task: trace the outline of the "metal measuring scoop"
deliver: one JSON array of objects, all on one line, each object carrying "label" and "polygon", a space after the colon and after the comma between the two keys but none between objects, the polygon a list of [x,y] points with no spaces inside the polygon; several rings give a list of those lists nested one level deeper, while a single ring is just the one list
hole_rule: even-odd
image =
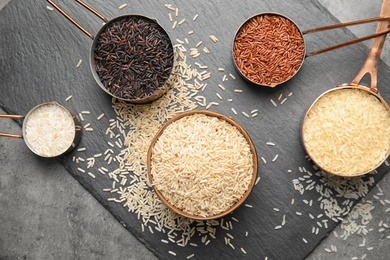
[{"label": "metal measuring scoop", "polygon": [[[242,78],[249,82],[258,86],[264,86],[273,88],[288,81],[296,75],[302,66],[305,58],[360,42],[386,34],[390,32],[390,28],[385,28],[376,32],[376,33],[352,40],[309,53],[306,53],[306,47],[304,35],[327,30],[385,20],[389,21],[390,17],[381,15],[380,17],[366,19],[343,23],[315,28],[303,31],[301,31],[297,24],[290,18],[279,13],[271,12],[266,12],[257,14],[247,19],[238,29],[234,37],[232,51],[233,62],[234,66]],[[294,45],[294,49],[289,51],[283,49],[283,53],[273,47],[273,45],[267,44],[267,39],[269,36],[265,30],[257,35],[255,40],[251,39],[250,45],[257,46],[260,42],[259,38],[266,42],[258,46],[261,46],[261,51],[257,53],[251,53],[251,56],[248,60],[246,57],[241,60],[239,53],[246,53],[250,50],[247,48],[239,47],[242,43],[237,44],[237,39],[239,39],[242,28],[249,23],[256,23],[255,20],[259,18],[266,19],[267,15],[269,17],[278,17],[289,22],[292,26],[278,26],[281,31],[280,36],[284,33],[288,34],[283,28],[295,27],[291,31],[296,31],[298,39],[289,38],[282,44],[290,44]],[[249,74],[253,73],[256,77],[266,72],[271,74],[275,73],[281,75],[281,79],[268,79],[267,82],[261,82],[256,80]],[[302,54],[300,55],[294,54],[294,59],[291,52],[297,52]],[[252,65],[260,69],[260,71],[253,70]],[[243,37],[249,37],[243,32]],[[259,51],[259,47],[253,50]],[[270,53],[273,57],[267,57]],[[273,60],[279,61],[270,63]],[[252,35],[251,37],[256,37]],[[263,22],[258,23],[262,24]]]},{"label": "metal measuring scoop", "polygon": [[[22,134],[16,134],[0,133],[0,137],[20,138],[24,139],[24,141],[28,148],[35,154],[41,157],[50,158],[58,157],[71,151],[77,146],[81,138],[82,129],[80,120],[75,112],[61,105],[56,102],[47,102],[36,106],[29,111],[26,116],[20,115],[6,115],[8,114],[1,115],[0,113],[0,118],[23,119]],[[59,153],[51,154],[42,153],[38,151],[26,136],[26,126],[32,114],[44,106],[54,106],[60,109],[68,117],[72,118],[74,126],[72,130],[73,132],[73,140],[69,144],[69,146],[64,148]]]},{"label": "metal measuring scoop", "polygon": [[[377,88],[377,81],[378,65],[386,37],[386,33],[375,38],[368,56],[363,66],[355,78],[348,84],[342,84],[337,87],[325,92],[321,96],[316,99],[307,112],[303,121],[301,137],[306,151],[315,164],[326,172],[336,175],[346,177],[363,175],[372,171],[379,167],[388,157],[390,154],[390,138],[388,138],[387,149],[383,151],[380,151],[381,157],[373,158],[377,160],[370,160],[370,164],[365,171],[361,171],[355,170],[351,173],[346,174],[345,172],[336,172],[330,168],[334,166],[326,166],[318,155],[319,151],[314,149],[320,149],[320,147],[308,147],[308,141],[306,135],[313,134],[313,127],[308,126],[308,117],[313,116],[312,111],[314,106],[323,98],[336,93],[336,92],[348,90],[355,91],[363,91],[368,94],[367,99],[373,96],[378,100],[383,107],[379,106],[381,108],[387,110],[388,114],[387,118],[383,118],[390,126],[390,108],[382,96],[379,95]],[[390,0],[384,0],[382,6],[380,17],[388,17],[390,14]],[[390,22],[387,20],[379,22],[376,30],[377,32],[389,30],[390,26]],[[370,88],[365,87],[358,84],[366,74],[370,74],[371,79]],[[351,158],[337,158],[347,163]],[[366,151],[372,144],[366,141]],[[323,143],[327,143],[327,140],[319,140]],[[379,113],[376,111],[370,111],[370,113]],[[373,133],[381,135],[383,133]],[[340,132],[338,133],[341,135],[344,133]]]},{"label": "metal measuring scoop", "polygon": [[[85,8],[103,20],[103,25],[96,34],[95,36],[88,31],[64,11],[55,3],[51,0],[46,1],[48,2],[79,29],[90,38],[92,39],[92,44],[90,49],[89,62],[91,71],[94,78],[99,87],[108,94],[114,97],[131,103],[140,104],[151,102],[159,98],[167,92],[170,88],[169,79],[174,76],[173,71],[175,64],[174,54],[172,41],[169,36],[166,32],[164,28],[158,23],[156,19],[150,18],[143,15],[136,14],[132,14],[122,15],[109,20],[90,6],[81,0],[76,0],[76,2],[80,4]],[[111,92],[103,83],[97,72],[97,67],[95,61],[95,50],[99,44],[99,36],[114,25],[117,22],[131,17],[136,17],[141,18],[150,22],[157,25],[165,34],[165,35],[169,40],[169,50],[172,50],[171,56],[172,62],[172,66],[168,68],[169,70],[169,77],[165,80],[164,84],[162,84],[154,91],[145,97],[139,98],[127,98]]]}]

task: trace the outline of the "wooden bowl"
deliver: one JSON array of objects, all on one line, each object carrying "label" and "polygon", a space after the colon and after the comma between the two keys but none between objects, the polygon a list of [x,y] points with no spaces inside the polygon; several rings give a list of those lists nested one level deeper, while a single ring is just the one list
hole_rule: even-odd
[{"label": "wooden bowl", "polygon": [[[251,192],[255,184],[257,178],[258,164],[258,159],[255,147],[250,137],[243,127],[236,122],[230,118],[222,114],[206,110],[194,110],[190,111],[184,112],[178,115],[171,119],[164,125],[161,128],[153,139],[149,148],[147,156],[147,161],[148,177],[155,191],[164,204],[169,208],[180,215],[193,219],[200,220],[207,220],[219,218],[226,215],[230,213],[239,207],[247,198]],[[200,216],[191,214],[186,212],[171,204],[163,195],[161,191],[157,189],[155,185],[153,185],[153,180],[152,169],[151,165],[153,154],[153,149],[157,141],[167,127],[172,123],[184,117],[189,116],[196,114],[204,114],[212,117],[216,117],[225,121],[236,127],[239,132],[241,133],[248,143],[252,154],[253,166],[253,175],[250,181],[248,188],[244,193],[241,198],[230,207],[226,210],[218,214],[207,216]]]}]

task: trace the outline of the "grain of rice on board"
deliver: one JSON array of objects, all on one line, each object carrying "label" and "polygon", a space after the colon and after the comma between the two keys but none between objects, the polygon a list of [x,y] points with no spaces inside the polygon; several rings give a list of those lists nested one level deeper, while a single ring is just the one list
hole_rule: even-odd
[{"label": "grain of rice on board", "polygon": [[363,174],[373,169],[386,160],[390,149],[390,114],[386,106],[376,97],[367,91],[358,89],[338,89],[335,91],[331,91],[320,97],[309,111],[303,125],[303,140],[308,153],[318,166],[335,174],[346,176],[351,176]]},{"label": "grain of rice on board", "polygon": [[177,120],[168,125],[158,139],[153,148],[151,164],[151,173],[153,177],[153,184],[163,195],[168,202],[187,213],[192,215],[204,217],[212,216],[224,212],[234,205],[244,194],[248,189],[253,178],[254,165],[253,156],[250,145],[243,135],[237,128],[226,121],[213,116],[195,113]]}]

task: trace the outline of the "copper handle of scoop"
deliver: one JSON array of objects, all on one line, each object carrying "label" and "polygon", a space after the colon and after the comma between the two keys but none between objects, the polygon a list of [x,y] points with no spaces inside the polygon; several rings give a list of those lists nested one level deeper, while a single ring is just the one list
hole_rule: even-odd
[{"label": "copper handle of scoop", "polygon": [[[362,78],[368,73],[370,76],[371,83],[370,84],[370,90],[376,93],[378,92],[377,87],[377,83],[378,65],[380,57],[387,35],[386,34],[375,38],[368,56],[360,71],[350,84],[352,86],[357,86]],[[383,0],[380,16],[390,16],[390,0]],[[379,21],[378,25],[376,30],[377,32],[385,30],[389,30],[390,26],[390,21]]]},{"label": "copper handle of scoop", "polygon": [[[24,116],[18,115],[12,115],[4,114],[0,114],[0,118],[4,118],[19,119],[24,118]],[[0,133],[0,137],[4,137],[17,138],[23,138],[22,135],[10,134],[4,133]]]},{"label": "copper handle of scoop", "polygon": [[[94,38],[94,36],[83,27],[70,16],[64,11],[56,4],[51,0],[46,0],[56,9],[66,18],[89,37],[93,40]],[[77,2],[97,16],[105,22],[109,21],[106,18],[91,7],[82,1],[80,0],[76,0],[76,2]]]},{"label": "copper handle of scoop", "polygon": [[[390,21],[390,16],[382,16],[382,15],[379,17],[366,19],[349,22],[332,25],[310,29],[302,32],[302,34],[306,34],[318,32],[328,30],[344,27],[362,24],[374,22],[379,21]],[[381,30],[377,30],[377,32],[376,33],[359,38],[339,44],[332,46],[316,51],[306,54],[306,57],[309,57],[336,49],[346,46],[364,41],[384,35],[388,34],[390,31],[390,29],[385,29]]]}]

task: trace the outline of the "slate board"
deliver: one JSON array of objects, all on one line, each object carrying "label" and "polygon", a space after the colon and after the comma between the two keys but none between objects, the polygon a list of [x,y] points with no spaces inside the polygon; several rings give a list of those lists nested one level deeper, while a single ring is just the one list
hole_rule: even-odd
[{"label": "slate board", "polygon": [[[187,24],[172,30],[172,23],[168,19],[168,11],[160,1],[131,2],[123,11],[117,8],[126,1],[107,1],[97,0],[92,3],[95,9],[100,10],[109,19],[121,14],[132,13],[143,14],[157,19],[168,32],[172,39],[188,37],[193,45],[202,40],[211,51],[211,55],[203,55],[198,61],[209,66],[213,74],[205,94],[210,100],[218,101],[215,93],[223,75],[216,72],[221,66],[238,77],[225,83],[230,89],[239,88],[245,91],[239,96],[235,96],[234,106],[237,111],[249,111],[259,108],[259,116],[250,120],[241,115],[235,115],[230,111],[231,105],[226,102],[211,108],[230,116],[243,125],[255,143],[259,156],[263,156],[269,161],[278,153],[280,158],[275,162],[264,165],[260,160],[259,175],[262,179],[246,202],[254,208],[241,207],[232,215],[241,222],[235,224],[233,230],[229,231],[234,237],[235,250],[225,246],[222,234],[207,246],[201,245],[196,248],[188,247],[182,248],[172,244],[162,244],[160,239],[165,237],[158,233],[141,232],[141,222],[118,203],[107,202],[108,195],[101,190],[111,186],[111,181],[106,177],[98,176],[95,180],[78,172],[76,164],[71,161],[74,153],[59,159],[69,172],[131,232],[161,259],[170,259],[169,250],[175,251],[180,259],[195,252],[195,259],[223,259],[228,258],[267,259],[301,259],[308,255],[315,247],[338,223],[329,221],[328,228],[322,228],[317,236],[312,233],[312,227],[316,223],[307,214],[317,215],[322,212],[317,201],[317,194],[308,192],[301,196],[293,189],[292,180],[303,175],[297,170],[301,166],[311,169],[300,142],[300,128],[304,114],[315,98],[328,89],[352,80],[365,60],[369,49],[359,44],[317,56],[308,58],[299,72],[293,79],[275,89],[260,88],[249,85],[237,76],[233,68],[231,53],[231,44],[236,30],[248,17],[261,12],[279,12],[292,18],[303,30],[338,22],[316,1],[226,1],[171,1],[172,5],[179,8],[181,18],[187,18]],[[106,148],[107,137],[104,133],[108,125],[108,118],[116,118],[111,106],[111,98],[98,87],[91,75],[88,62],[91,40],[79,31],[56,11],[47,11],[45,1],[33,0],[29,1],[13,0],[0,13],[0,82],[1,89],[0,106],[10,114],[26,114],[34,105],[54,100],[64,104],[66,97],[73,94],[73,99],[65,104],[77,111],[87,110],[93,112],[88,118],[94,125],[95,132],[83,136],[80,147],[86,147],[85,158],[90,157]],[[347,29],[304,36],[309,51],[344,41],[354,37]],[[77,20],[93,33],[97,32],[101,25],[101,21],[73,1],[58,3]],[[381,62],[379,74],[379,88],[385,99],[390,100],[390,89],[385,87],[390,80],[389,67]],[[281,92],[286,96],[290,92],[294,93],[283,106],[273,107],[269,98],[276,100]],[[287,215],[287,224],[280,230],[273,229],[282,221],[282,213]],[[378,181],[389,169],[382,166],[375,177]],[[207,40],[210,34],[216,35],[220,42],[214,44]],[[302,199],[314,199],[313,206],[309,208]],[[93,120],[103,111],[106,115],[102,121]],[[276,142],[276,147],[265,146],[266,141]],[[75,67],[80,58],[84,61],[80,68]],[[195,23],[191,20],[198,12],[199,16]],[[305,216],[296,216],[295,211],[303,212]],[[239,247],[244,247],[248,254],[241,253]],[[297,200],[294,206],[289,205],[292,198]],[[190,36],[186,33],[194,29],[195,34]],[[281,212],[276,212],[272,208],[279,208]],[[307,239],[308,243],[303,243],[302,238]],[[287,173],[290,168],[293,172]],[[245,231],[249,233],[246,238]]]}]

